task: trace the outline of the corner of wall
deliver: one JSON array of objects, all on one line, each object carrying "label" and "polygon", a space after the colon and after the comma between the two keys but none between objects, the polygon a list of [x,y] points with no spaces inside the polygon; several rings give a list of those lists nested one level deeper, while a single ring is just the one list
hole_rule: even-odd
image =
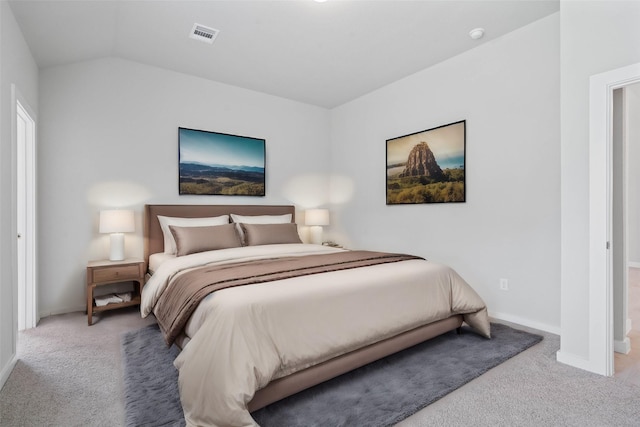
[{"label": "corner of wall", "polygon": [[0,372],[0,390],[3,388],[17,362],[17,357],[15,353],[13,353],[11,357],[7,363],[3,366],[1,371]]}]

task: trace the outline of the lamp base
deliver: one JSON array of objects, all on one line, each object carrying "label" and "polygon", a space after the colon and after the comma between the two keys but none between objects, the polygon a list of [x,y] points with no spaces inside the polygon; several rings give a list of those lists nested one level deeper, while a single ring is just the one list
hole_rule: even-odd
[{"label": "lamp base", "polygon": [[313,244],[322,244],[322,231],[323,231],[321,226],[310,226],[309,232],[310,238],[310,242]]},{"label": "lamp base", "polygon": [[110,236],[110,261],[120,261],[125,259],[124,254],[124,233],[111,233]]}]

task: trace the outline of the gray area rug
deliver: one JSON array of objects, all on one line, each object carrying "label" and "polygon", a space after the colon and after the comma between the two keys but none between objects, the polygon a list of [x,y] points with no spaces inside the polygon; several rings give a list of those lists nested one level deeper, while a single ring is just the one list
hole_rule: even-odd
[{"label": "gray area rug", "polygon": [[[541,336],[518,330],[501,324],[492,323],[492,340],[484,339],[464,326],[462,335],[451,332],[356,370],[297,394],[253,413],[254,418],[262,427],[279,426],[390,426],[404,419],[489,370],[542,340]],[[184,421],[178,394],[177,373],[172,363],[178,352],[175,347],[167,349],[156,324],[139,330],[122,334],[122,348],[124,377],[125,414],[126,426],[184,426]]]},{"label": "gray area rug", "polygon": [[178,370],[172,365],[180,350],[175,346],[167,348],[157,324],[153,324],[138,330],[124,333],[121,338],[123,363],[125,414],[125,423],[127,427],[142,426],[185,426],[182,407],[179,399],[178,380]]}]

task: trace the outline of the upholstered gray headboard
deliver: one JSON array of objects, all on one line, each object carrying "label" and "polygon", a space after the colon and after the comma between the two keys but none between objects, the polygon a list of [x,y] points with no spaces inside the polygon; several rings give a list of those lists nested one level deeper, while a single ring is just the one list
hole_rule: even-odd
[{"label": "upholstered gray headboard", "polygon": [[273,215],[292,214],[292,222],[295,222],[295,207],[291,205],[145,205],[144,224],[144,259],[148,266],[149,256],[152,254],[164,251],[164,241],[162,231],[157,216],[159,215],[163,216],[193,218],[210,217],[228,214],[251,215]]}]

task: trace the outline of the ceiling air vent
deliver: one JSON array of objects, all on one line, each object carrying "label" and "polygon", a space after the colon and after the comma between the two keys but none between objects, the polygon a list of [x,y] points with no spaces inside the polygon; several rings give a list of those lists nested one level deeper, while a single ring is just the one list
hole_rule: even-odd
[{"label": "ceiling air vent", "polygon": [[193,39],[199,40],[207,43],[212,44],[219,32],[218,30],[195,23],[190,33],[189,37]]}]

